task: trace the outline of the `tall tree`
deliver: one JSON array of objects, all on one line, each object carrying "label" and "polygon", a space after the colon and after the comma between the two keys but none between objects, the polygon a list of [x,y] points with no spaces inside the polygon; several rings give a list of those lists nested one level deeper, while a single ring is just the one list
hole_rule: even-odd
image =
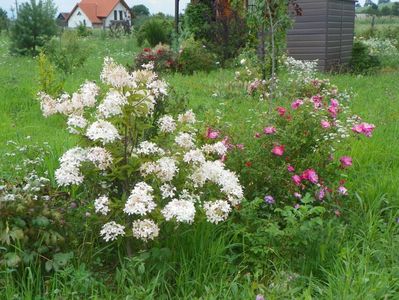
[{"label": "tall tree", "polygon": [[13,52],[25,55],[27,54],[34,55],[38,53],[40,47],[44,45],[46,41],[50,39],[57,31],[57,27],[55,19],[56,12],[56,8],[52,0],[39,0],[38,2],[35,0],[29,0],[31,1],[19,5],[17,18],[11,29],[11,39],[12,43],[11,48]]},{"label": "tall tree", "polygon": [[4,9],[0,8],[0,34],[2,30],[8,30],[9,24],[9,17],[8,19],[7,13]]},{"label": "tall tree", "polygon": [[394,16],[399,16],[399,4],[398,2],[394,2],[392,5],[391,10],[391,14]]},{"label": "tall tree", "polygon": [[148,16],[150,15],[150,11],[149,10],[145,5],[141,4],[137,5],[134,5],[131,9],[132,14],[134,17],[141,16]]}]

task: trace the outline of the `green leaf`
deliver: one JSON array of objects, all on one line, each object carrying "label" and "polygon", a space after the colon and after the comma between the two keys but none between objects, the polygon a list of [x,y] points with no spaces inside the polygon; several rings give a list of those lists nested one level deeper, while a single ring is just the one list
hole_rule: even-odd
[{"label": "green leaf", "polygon": [[5,253],[4,259],[5,263],[7,266],[8,267],[17,267],[20,262],[21,262],[21,258],[15,253],[14,252],[10,252],[6,254]]},{"label": "green leaf", "polygon": [[42,227],[47,227],[50,223],[49,219],[43,216],[39,216],[37,217],[32,220],[32,224],[35,226]]}]

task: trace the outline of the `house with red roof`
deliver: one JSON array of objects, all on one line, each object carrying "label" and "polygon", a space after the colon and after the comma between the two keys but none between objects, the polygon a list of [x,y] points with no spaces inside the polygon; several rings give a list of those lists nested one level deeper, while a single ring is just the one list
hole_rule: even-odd
[{"label": "house with red roof", "polygon": [[81,0],[72,10],[69,14],[67,21],[67,27],[71,28],[75,28],[81,25],[88,27],[95,28],[101,28],[108,27],[115,22],[124,22],[128,21],[130,24],[131,16],[129,7],[124,0]]}]

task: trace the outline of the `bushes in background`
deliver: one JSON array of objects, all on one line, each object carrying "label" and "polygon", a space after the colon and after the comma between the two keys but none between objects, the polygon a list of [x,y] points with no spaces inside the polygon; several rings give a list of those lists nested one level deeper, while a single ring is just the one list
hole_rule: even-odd
[{"label": "bushes in background", "polygon": [[44,47],[44,51],[47,56],[52,63],[60,70],[65,74],[71,74],[75,69],[83,66],[87,59],[89,54],[89,48],[84,42],[79,39],[79,32],[70,31],[66,31],[58,38],[54,38],[49,41]]},{"label": "bushes in background", "polygon": [[19,5],[18,16],[14,24],[11,28],[11,51],[18,54],[27,55],[25,54],[35,55],[39,52],[39,48],[43,46],[50,38],[56,34],[57,30],[57,26],[55,20],[56,9],[52,0],[38,1],[32,0],[29,2]]},{"label": "bushes in background", "polygon": [[371,55],[368,46],[361,41],[355,40],[353,46],[352,53],[352,57],[350,62],[350,66],[353,73],[358,74],[370,74],[377,71],[381,68],[381,61],[377,56]]},{"label": "bushes in background", "polygon": [[145,20],[143,24],[140,27],[137,33],[137,40],[139,45],[143,45],[147,41],[151,47],[155,47],[158,43],[167,44],[171,44],[171,39],[173,28],[173,24],[169,19],[160,17],[159,16],[155,16]]}]

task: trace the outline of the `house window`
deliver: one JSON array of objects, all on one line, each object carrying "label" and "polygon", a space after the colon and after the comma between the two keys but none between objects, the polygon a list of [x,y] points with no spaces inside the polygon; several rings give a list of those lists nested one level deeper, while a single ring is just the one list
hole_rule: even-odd
[{"label": "house window", "polygon": [[120,20],[123,20],[123,11],[119,11]]},{"label": "house window", "polygon": [[83,22],[83,24],[86,28],[86,20],[84,18]]},{"label": "house window", "polygon": [[80,16],[81,14],[80,10],[77,14],[77,16]]},{"label": "house window", "polygon": [[117,11],[115,9],[114,14],[114,20],[117,20]]}]

